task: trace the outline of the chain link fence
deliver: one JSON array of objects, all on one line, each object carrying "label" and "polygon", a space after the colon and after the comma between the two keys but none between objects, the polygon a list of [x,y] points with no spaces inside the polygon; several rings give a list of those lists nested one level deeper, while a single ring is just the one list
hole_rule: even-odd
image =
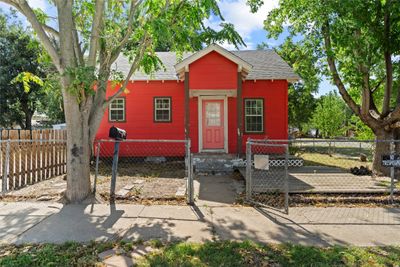
[{"label": "chain link fence", "polygon": [[115,193],[115,197],[120,200],[163,201],[186,201],[191,204],[193,194],[192,167],[192,163],[190,151],[190,140],[134,140],[133,139],[120,141],[108,140],[98,140],[94,143],[96,159],[93,165],[94,178],[94,190],[98,192],[103,198],[108,199],[113,194],[110,190],[113,167],[113,157],[116,143],[119,142],[119,152],[118,165],[116,166],[117,174]]},{"label": "chain link fence", "polygon": [[288,212],[288,161],[288,146],[285,144],[278,144],[258,143],[250,141],[247,143],[246,154],[246,197],[247,201],[265,206],[284,210]]},{"label": "chain link fence", "polygon": [[[371,141],[335,140],[307,139],[297,139],[293,140],[250,140],[248,143],[252,164],[246,175],[246,180],[251,183],[247,186],[250,190],[248,195],[251,200],[279,208],[287,199],[280,198],[287,180],[288,192],[292,194],[307,194],[311,193],[324,194],[382,194],[389,195],[392,203],[400,189],[399,176],[400,172],[394,168],[387,167],[382,165],[382,156],[394,154],[400,143],[396,140]],[[284,151],[287,146],[286,160],[284,160]],[[285,173],[283,166],[287,166],[287,173]]]}]

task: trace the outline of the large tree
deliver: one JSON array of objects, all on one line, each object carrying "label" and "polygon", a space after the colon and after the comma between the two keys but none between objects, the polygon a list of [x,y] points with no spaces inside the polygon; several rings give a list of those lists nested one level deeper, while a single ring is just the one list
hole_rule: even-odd
[{"label": "large tree", "polygon": [[[302,38],[300,42],[308,44],[309,53],[319,57],[326,67],[326,73],[333,81],[343,99],[356,116],[373,131],[377,140],[386,140],[399,137],[400,117],[400,71],[399,64],[400,42],[400,1],[387,0],[280,0],[278,8],[273,9],[269,14],[265,22],[265,27],[270,37],[278,37],[286,28],[291,36],[296,35]],[[390,152],[388,143],[378,142],[376,146],[373,167],[378,174],[386,170],[380,165],[381,154]],[[249,0],[249,3],[255,11],[262,1],[254,0]],[[382,103],[378,103],[380,98],[379,94],[383,94]],[[359,96],[357,101],[355,95]]]},{"label": "large tree", "polygon": [[[133,73],[140,67],[149,72],[161,66],[154,50],[167,39],[170,45],[169,50],[180,52],[196,49],[207,43],[226,41],[235,45],[243,45],[243,41],[230,24],[224,23],[217,2],[213,0],[190,1],[186,0],[55,0],[47,1],[55,7],[56,14],[46,14],[40,10],[33,10],[26,0],[0,0],[14,7],[29,21],[60,75],[67,128],[67,182],[66,199],[71,202],[80,202],[90,195],[89,162],[92,144],[105,110],[110,102],[124,91]],[[112,70],[112,64],[122,52],[129,57],[132,64],[128,75],[124,77]],[[203,22],[212,15],[221,20],[221,28],[217,31],[206,27]],[[106,98],[106,90],[109,80],[118,80],[117,87],[112,96]]]},{"label": "large tree", "polygon": [[[40,60],[42,50],[40,45],[33,37],[31,32],[15,21],[15,16],[7,16],[0,11],[0,115],[0,127],[12,127],[17,125],[24,129],[31,129],[32,125],[32,117],[37,108],[44,96],[44,91],[40,81],[37,83],[32,82],[32,79],[45,78],[44,67]],[[23,78],[25,82],[25,87],[22,81]]]},{"label": "large tree", "polygon": [[[321,80],[321,72],[317,65],[318,58],[313,54],[309,53],[308,49],[304,43],[294,41],[293,38],[289,37],[280,45],[273,49],[293,68],[294,72],[300,76],[301,80],[297,82],[289,84],[288,93],[289,102],[288,104],[289,126],[297,128],[301,132],[307,128],[306,127],[313,115],[316,105],[316,101],[314,94],[318,92],[318,88]],[[266,43],[259,44],[257,49],[264,49],[269,47]]]}]

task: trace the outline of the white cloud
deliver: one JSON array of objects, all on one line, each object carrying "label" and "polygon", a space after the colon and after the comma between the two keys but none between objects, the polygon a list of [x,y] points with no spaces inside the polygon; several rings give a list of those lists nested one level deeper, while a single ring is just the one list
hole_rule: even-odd
[{"label": "white cloud", "polygon": [[[226,22],[232,23],[235,27],[236,31],[241,35],[247,45],[248,50],[249,49],[253,48],[254,43],[251,42],[251,32],[263,29],[263,23],[267,16],[270,11],[274,8],[278,7],[278,0],[272,0],[266,1],[260,9],[255,13],[250,13],[250,7],[246,4],[246,0],[238,0],[234,1],[230,0],[222,0],[218,2],[222,14]],[[218,21],[214,20],[209,20],[205,22],[205,24],[215,29],[219,29]]]}]

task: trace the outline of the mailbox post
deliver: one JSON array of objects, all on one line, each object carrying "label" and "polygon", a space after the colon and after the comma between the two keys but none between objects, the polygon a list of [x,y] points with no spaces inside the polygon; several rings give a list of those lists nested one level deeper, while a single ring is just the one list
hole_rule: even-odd
[{"label": "mailbox post", "polygon": [[110,202],[113,203],[115,202],[115,192],[117,173],[119,154],[119,149],[121,140],[125,140],[126,138],[126,131],[122,129],[112,126],[109,131],[109,137],[115,140],[114,147],[113,159],[112,170],[112,174],[110,190]]}]

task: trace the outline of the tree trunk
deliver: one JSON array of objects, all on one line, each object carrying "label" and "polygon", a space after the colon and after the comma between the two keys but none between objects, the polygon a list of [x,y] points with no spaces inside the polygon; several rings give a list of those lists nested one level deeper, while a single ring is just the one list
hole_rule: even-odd
[{"label": "tree trunk", "polygon": [[25,115],[25,129],[27,130],[31,130],[32,128],[32,117],[34,115],[30,112],[26,112]]},{"label": "tree trunk", "polygon": [[375,131],[376,137],[377,142],[376,142],[374,154],[373,159],[373,167],[372,165],[373,174],[378,176],[385,175],[389,175],[389,168],[385,167],[383,167],[381,162],[382,158],[382,155],[385,155],[390,154],[390,142],[393,138],[393,130],[391,131],[386,131],[382,129],[378,129],[380,130]]},{"label": "tree trunk", "polygon": [[64,93],[64,103],[67,128],[67,188],[65,196],[69,203],[78,203],[83,201],[91,194],[90,179],[90,150],[91,144],[89,136],[89,129],[88,120],[89,116],[88,108],[83,107],[77,103],[76,98],[68,93]]}]

